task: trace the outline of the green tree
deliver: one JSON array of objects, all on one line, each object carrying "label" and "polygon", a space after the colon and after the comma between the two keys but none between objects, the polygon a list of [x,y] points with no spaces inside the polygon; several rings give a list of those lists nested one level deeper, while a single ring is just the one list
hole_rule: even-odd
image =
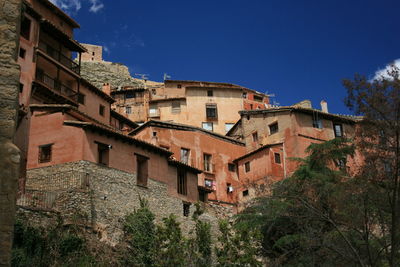
[{"label": "green tree", "polygon": [[152,266],[155,264],[156,246],[156,227],[154,221],[155,217],[153,213],[149,210],[148,203],[145,199],[140,198],[140,208],[136,210],[132,213],[127,216],[126,215],[124,229],[127,236],[128,241],[130,249],[128,250],[128,254],[125,258],[125,263],[131,266]]},{"label": "green tree", "polygon": [[217,260],[217,266],[261,266],[261,262],[258,260],[259,250],[257,231],[252,230],[248,228],[236,228],[232,227],[230,223],[225,220],[221,220],[219,224],[220,235],[218,238],[218,242],[215,249]]},{"label": "green tree", "polygon": [[347,202],[351,199],[356,201],[348,187],[352,185],[352,180],[347,174],[345,169],[338,168],[339,163],[353,154],[354,148],[348,140],[340,138],[319,144],[312,144],[308,149],[309,156],[304,159],[299,159],[302,163],[291,177],[276,184],[273,188],[271,196],[261,198],[257,204],[244,211],[238,218],[238,225],[260,229],[262,236],[263,254],[271,259],[271,265],[300,266],[335,266],[339,265],[348,266],[360,265],[364,266],[369,265],[365,259],[365,246],[368,241],[363,239],[363,226],[358,217],[361,213],[353,214],[349,211],[359,210],[357,202]]},{"label": "green tree", "polygon": [[157,262],[156,266],[186,266],[187,264],[185,257],[186,252],[185,249],[185,243],[182,236],[180,226],[176,219],[176,215],[170,214],[170,216],[163,219],[163,224],[157,226]]},{"label": "green tree", "polygon": [[353,80],[347,79],[343,81],[349,93],[345,103],[358,115],[364,116],[357,130],[357,146],[364,159],[363,166],[357,176],[363,186],[364,199],[368,206],[366,216],[372,223],[373,230],[370,234],[379,235],[379,243],[374,245],[379,247],[385,261],[391,266],[400,266],[400,182],[399,178],[400,164],[400,88],[399,69],[394,66],[384,76],[371,81],[363,76],[357,74]]}]

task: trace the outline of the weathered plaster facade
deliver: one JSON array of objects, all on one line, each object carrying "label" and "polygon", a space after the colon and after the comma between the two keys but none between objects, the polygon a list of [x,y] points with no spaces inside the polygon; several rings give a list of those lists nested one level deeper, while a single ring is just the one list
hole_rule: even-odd
[{"label": "weathered plaster facade", "polygon": [[[187,164],[203,171],[199,176],[198,185],[202,187],[207,187],[213,190],[208,196],[209,201],[234,205],[237,201],[237,190],[241,185],[236,171],[236,167],[230,170],[229,164],[234,165],[233,160],[244,154],[245,150],[244,144],[219,134],[207,131],[201,128],[178,124],[158,121],[150,121],[131,132],[135,137],[165,148],[173,153],[173,157],[182,162],[186,162]],[[182,149],[188,150],[188,155],[186,159],[182,158]],[[232,187],[233,191],[228,191],[229,184]]]}]

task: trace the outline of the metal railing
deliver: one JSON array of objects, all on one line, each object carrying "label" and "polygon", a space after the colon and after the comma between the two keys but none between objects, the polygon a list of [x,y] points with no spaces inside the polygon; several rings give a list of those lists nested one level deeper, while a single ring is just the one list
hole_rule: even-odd
[{"label": "metal railing", "polygon": [[63,65],[70,69],[76,73],[79,74],[80,70],[80,65],[75,62],[71,59],[63,54],[58,50],[54,48],[50,45],[40,40],[39,45],[39,49],[46,53],[49,56],[58,61]]},{"label": "metal railing", "polygon": [[76,102],[77,100],[77,92],[70,88],[65,85],[58,80],[55,79],[46,74],[42,71],[38,70],[36,73],[36,80],[46,85],[53,90],[71,99]]},{"label": "metal railing", "polygon": [[88,173],[71,170],[70,171],[60,172],[42,176],[32,177],[28,177],[24,194],[20,195],[17,200],[17,205],[23,207],[41,209],[54,209],[58,198],[65,192],[75,191],[88,192],[90,182]]}]

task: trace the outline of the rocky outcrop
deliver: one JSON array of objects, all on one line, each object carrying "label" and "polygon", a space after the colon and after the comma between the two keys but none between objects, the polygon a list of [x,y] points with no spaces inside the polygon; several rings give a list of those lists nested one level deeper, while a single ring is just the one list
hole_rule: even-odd
[{"label": "rocky outcrop", "polygon": [[10,266],[11,250],[15,212],[15,202],[17,187],[17,181],[20,157],[18,148],[12,144],[15,132],[16,126],[18,107],[19,78],[20,70],[16,62],[19,34],[18,30],[20,21],[21,1],[17,0],[0,0],[0,80],[0,179],[0,266]]},{"label": "rocky outcrop", "polygon": [[120,86],[126,86],[143,87],[144,84],[141,80],[133,78],[130,74],[127,66],[123,65],[123,64],[104,61],[100,62],[87,62],[83,61],[81,64],[81,73],[82,77],[90,82],[96,86],[96,87],[101,88],[104,83],[109,83],[113,89]]}]

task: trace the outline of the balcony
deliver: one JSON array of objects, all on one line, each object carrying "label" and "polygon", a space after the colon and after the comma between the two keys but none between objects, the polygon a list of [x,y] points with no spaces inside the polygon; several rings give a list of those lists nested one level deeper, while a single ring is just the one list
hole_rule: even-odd
[{"label": "balcony", "polygon": [[41,41],[39,43],[39,49],[49,56],[55,60],[59,62],[64,66],[71,70],[77,74],[81,73],[80,72],[80,68],[79,64],[78,64],[68,57],[61,53],[61,52],[45,42]]},{"label": "balcony", "polygon": [[59,94],[72,100],[77,103],[77,92],[76,92],[59,81],[49,76],[43,72],[38,70],[36,73],[36,81],[37,81],[45,85],[49,88],[55,91]]}]

